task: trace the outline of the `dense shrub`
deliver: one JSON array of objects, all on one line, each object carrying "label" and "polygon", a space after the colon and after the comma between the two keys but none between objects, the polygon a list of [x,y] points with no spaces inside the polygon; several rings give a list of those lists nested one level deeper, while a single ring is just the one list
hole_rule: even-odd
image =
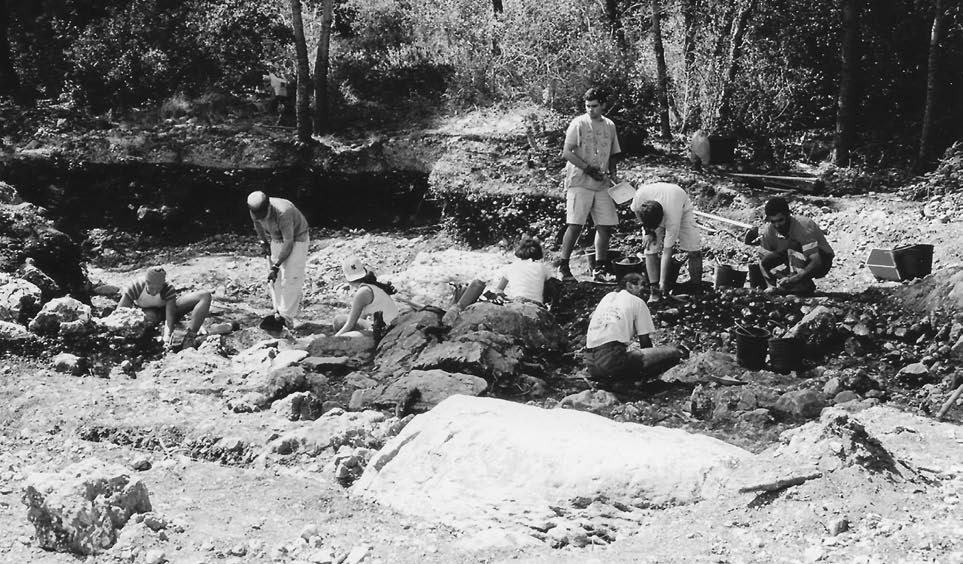
[{"label": "dense shrub", "polygon": [[241,0],[195,0],[188,2],[173,2],[166,0],[134,0],[128,6],[114,8],[104,17],[89,24],[72,44],[66,56],[72,65],[71,77],[78,97],[95,108],[132,106],[147,100],[161,99],[177,91],[196,93],[217,86],[236,86],[244,78],[256,76],[252,71],[263,66],[264,45],[268,40],[288,33],[278,13]]}]

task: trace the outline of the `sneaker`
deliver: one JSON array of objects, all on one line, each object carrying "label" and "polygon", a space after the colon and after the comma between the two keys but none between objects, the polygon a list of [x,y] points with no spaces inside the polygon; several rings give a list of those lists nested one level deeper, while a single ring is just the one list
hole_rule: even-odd
[{"label": "sneaker", "polygon": [[570,266],[567,262],[563,262],[558,264],[558,270],[559,276],[562,281],[572,281],[577,280],[571,271]]},{"label": "sneaker", "polygon": [[597,282],[604,283],[615,283],[616,279],[615,275],[609,272],[604,268],[600,267],[593,270],[593,280]]}]

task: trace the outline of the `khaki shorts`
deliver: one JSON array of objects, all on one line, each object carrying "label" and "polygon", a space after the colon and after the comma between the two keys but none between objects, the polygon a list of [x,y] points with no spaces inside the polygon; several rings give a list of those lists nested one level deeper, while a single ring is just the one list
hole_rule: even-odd
[{"label": "khaki shorts", "polygon": [[[698,227],[697,228],[692,210],[683,211],[676,248],[683,251],[692,252],[701,250],[702,246],[701,238]],[[661,227],[656,230],[656,238],[653,244],[645,248],[645,254],[659,254],[663,251],[665,232],[665,228]]]},{"label": "khaki shorts", "polygon": [[566,223],[573,225],[584,225],[590,214],[596,226],[615,226],[619,224],[616,206],[614,201],[606,190],[596,191],[585,188],[571,187],[567,189],[566,204]]}]

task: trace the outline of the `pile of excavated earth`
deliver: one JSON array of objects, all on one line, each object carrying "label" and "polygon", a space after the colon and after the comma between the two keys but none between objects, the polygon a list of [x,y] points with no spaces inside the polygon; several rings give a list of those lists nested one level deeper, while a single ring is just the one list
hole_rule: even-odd
[{"label": "pile of excavated earth", "polygon": [[[684,343],[693,354],[656,381],[615,393],[597,388],[581,367],[585,330],[594,305],[610,288],[587,282],[565,284],[561,304],[550,312],[530,304],[481,301],[467,308],[452,327],[444,326],[437,307],[407,307],[381,341],[335,337],[328,321],[350,299],[338,266],[343,256],[360,255],[414,303],[444,307],[451,299],[452,285],[490,276],[512,259],[506,248],[466,249],[431,231],[386,234],[317,229],[309,254],[304,326],[275,338],[254,327],[269,305],[253,238],[228,235],[179,248],[138,250],[110,240],[124,235],[97,231],[82,246],[56,229],[45,209],[22,201],[12,186],[2,188],[0,308],[0,532],[0,561],[137,563],[190,562],[528,562],[839,561],[963,561],[963,527],[957,518],[963,493],[963,405],[950,405],[943,422],[934,417],[962,380],[957,366],[963,353],[963,279],[959,250],[944,244],[959,236],[958,218],[937,217],[900,223],[881,219],[925,206],[882,196],[878,200],[799,197],[799,210],[828,226],[841,263],[815,297],[774,296],[739,288],[708,288],[697,299],[654,306],[659,343]],[[178,287],[214,291],[213,320],[234,325],[228,334],[208,335],[197,348],[165,353],[141,311],[116,308],[121,288],[152,263],[162,262]],[[903,242],[908,236],[937,244],[934,274],[908,284],[876,284],[859,260],[871,247]],[[798,340],[798,363],[789,370],[768,363],[753,371],[736,362],[735,331],[752,326]],[[674,172],[705,209],[752,221],[764,196],[712,188],[712,178]],[[739,264],[750,255],[736,239],[722,229],[706,232],[709,261]],[[465,163],[443,158],[445,175]],[[100,261],[96,249],[113,251]]]}]

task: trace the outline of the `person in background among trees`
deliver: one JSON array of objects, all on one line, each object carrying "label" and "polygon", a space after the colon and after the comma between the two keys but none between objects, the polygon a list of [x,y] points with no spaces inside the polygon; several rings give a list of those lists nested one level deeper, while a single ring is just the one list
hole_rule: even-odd
[{"label": "person in background among trees", "polygon": [[773,291],[796,294],[809,294],[816,290],[814,279],[825,277],[831,268],[834,260],[834,251],[828,242],[822,229],[810,218],[791,215],[788,203],[784,198],[775,197],[766,202],[764,210],[766,222],[761,231],[758,227],[749,228],[744,237],[745,244],[758,244],[765,253],[760,260],[762,271],[768,287],[766,291]]},{"label": "person in background among trees", "polygon": [[160,266],[149,267],[144,276],[124,289],[118,308],[141,307],[154,325],[164,320],[163,341],[166,348],[173,348],[174,325],[178,319],[187,313],[191,313],[190,323],[181,343],[181,349],[196,347],[197,337],[210,310],[212,299],[210,291],[199,291],[178,296],[177,290],[166,281],[166,271]]},{"label": "person in background among trees", "polygon": [[269,84],[272,94],[271,102],[269,104],[269,110],[273,113],[277,115],[276,125],[284,125],[290,121],[287,119],[293,112],[293,102],[290,94],[289,81],[270,72],[262,76],[262,79]]},{"label": "person in background among trees", "polygon": [[261,242],[261,252],[269,257],[270,265],[267,281],[272,287],[271,293],[276,321],[291,329],[296,328],[296,318],[299,312],[302,299],[307,255],[310,242],[308,224],[304,216],[288,199],[268,197],[263,191],[256,191],[249,194],[247,202],[251,218],[256,232]]},{"label": "person in background among trees", "polygon": [[608,249],[612,228],[619,223],[615,202],[606,190],[611,184],[618,182],[615,157],[621,152],[615,124],[603,115],[606,100],[604,95],[598,88],[590,88],[584,95],[585,113],[573,119],[567,129],[562,154],[566,161],[564,182],[566,189],[566,228],[563,238],[560,258],[557,264],[562,280],[573,280],[569,262],[574,247],[582,228],[590,215],[596,227],[595,247],[597,260],[593,277],[599,281],[615,281],[608,255]]},{"label": "person in background among trees", "polygon": [[398,316],[399,311],[396,302],[391,296],[396,293],[394,286],[387,282],[378,281],[375,273],[367,269],[363,263],[355,256],[344,260],[342,267],[345,278],[356,291],[353,298],[351,312],[346,316],[342,315],[336,316],[333,324],[338,330],[335,336],[362,336],[364,331],[372,331],[377,342],[383,336],[387,325]]},{"label": "person in background among trees", "polygon": [[608,293],[602,299],[591,316],[586,337],[585,362],[591,377],[604,387],[633,384],[643,380],[650,380],[677,363],[687,355],[687,349],[679,346],[653,346],[650,335],[656,331],[649,310],[641,296],[647,289],[647,283],[640,273],[627,273],[621,280],[622,289]]},{"label": "person in background among trees", "polygon": [[703,273],[701,237],[694,218],[694,207],[686,191],[676,184],[661,182],[641,184],[632,200],[631,208],[644,229],[646,236],[644,249],[647,275],[651,286],[649,302],[654,303],[659,301],[670,292],[675,281],[671,272],[672,254],[676,247],[688,253],[688,265],[692,291],[699,292]]}]

